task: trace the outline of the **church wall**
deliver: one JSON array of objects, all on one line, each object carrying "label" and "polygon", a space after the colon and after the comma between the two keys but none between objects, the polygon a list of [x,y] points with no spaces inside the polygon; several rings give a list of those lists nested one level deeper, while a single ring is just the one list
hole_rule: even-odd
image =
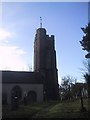
[{"label": "church wall", "polygon": [[27,93],[32,90],[33,91],[35,91],[37,95],[37,102],[42,102],[43,100],[43,85],[41,84],[3,84],[3,93],[7,93],[7,103],[10,104],[11,102],[11,92],[12,88],[16,86],[17,85],[21,88],[22,92],[22,98],[26,92]]}]

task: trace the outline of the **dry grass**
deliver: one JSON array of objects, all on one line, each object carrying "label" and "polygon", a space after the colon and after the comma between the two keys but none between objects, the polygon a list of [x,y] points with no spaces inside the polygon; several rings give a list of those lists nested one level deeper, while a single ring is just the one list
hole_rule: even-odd
[{"label": "dry grass", "polygon": [[47,102],[46,104],[46,102],[39,104],[41,103],[37,104],[37,103],[30,105],[26,106],[22,105],[20,105],[18,110],[16,111],[11,111],[10,106],[3,106],[3,118],[88,118],[88,111],[90,111],[89,109],[89,105],[88,104],[90,100],[88,102],[88,99],[85,99],[84,102],[84,107],[88,110],[85,112],[80,112],[80,102],[79,100],[69,101],[65,101]]}]

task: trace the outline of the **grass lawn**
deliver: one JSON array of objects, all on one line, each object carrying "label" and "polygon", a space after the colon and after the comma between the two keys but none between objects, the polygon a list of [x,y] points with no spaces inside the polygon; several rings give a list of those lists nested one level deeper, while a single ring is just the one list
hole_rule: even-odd
[{"label": "grass lawn", "polygon": [[11,111],[10,106],[6,105],[7,106],[3,106],[3,118],[88,118],[88,112],[90,111],[89,108],[89,104],[88,104],[90,100],[86,99],[84,101],[84,107],[88,110],[85,112],[80,112],[80,102],[79,100],[69,101],[61,101],[63,102],[59,101],[51,102],[37,103],[39,104],[35,103],[27,106],[21,105],[20,105],[18,110],[16,111]]}]

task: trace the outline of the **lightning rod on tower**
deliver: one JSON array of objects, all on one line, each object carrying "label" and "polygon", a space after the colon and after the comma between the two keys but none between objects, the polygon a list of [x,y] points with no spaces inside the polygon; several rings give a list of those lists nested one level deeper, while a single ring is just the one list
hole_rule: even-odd
[{"label": "lightning rod on tower", "polygon": [[40,28],[42,28],[42,18],[40,16]]}]

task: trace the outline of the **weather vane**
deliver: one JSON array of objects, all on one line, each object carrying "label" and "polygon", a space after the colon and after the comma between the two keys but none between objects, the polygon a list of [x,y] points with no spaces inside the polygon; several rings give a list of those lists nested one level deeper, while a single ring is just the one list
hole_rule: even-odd
[{"label": "weather vane", "polygon": [[42,28],[42,18],[40,16],[40,28]]}]

